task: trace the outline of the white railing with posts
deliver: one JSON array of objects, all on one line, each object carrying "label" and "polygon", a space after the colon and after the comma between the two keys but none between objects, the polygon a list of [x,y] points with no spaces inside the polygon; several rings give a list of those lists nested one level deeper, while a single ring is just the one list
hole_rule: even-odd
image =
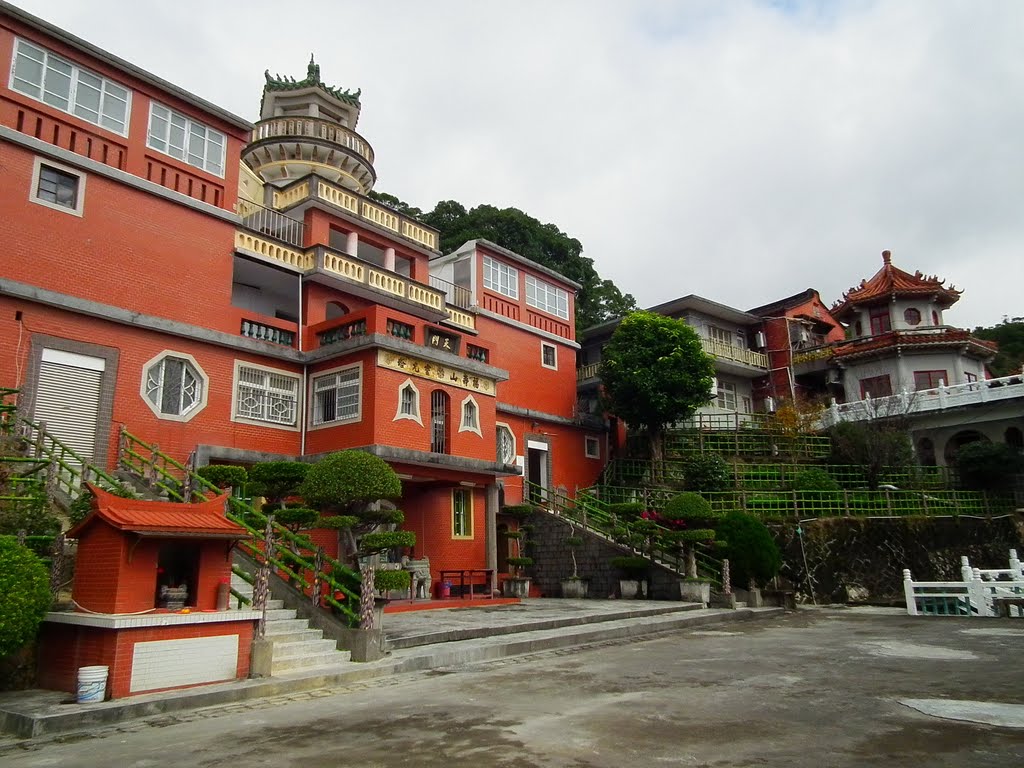
[{"label": "white railing with posts", "polygon": [[239,213],[241,217],[242,226],[249,230],[271,237],[288,244],[299,248],[303,247],[304,229],[304,223],[294,219],[278,211],[260,205],[250,201],[244,201],[239,203]]},{"label": "white railing with posts", "polygon": [[768,356],[764,353],[758,352],[709,338],[701,337],[701,343],[705,352],[715,358],[733,361],[760,368],[768,369]]},{"label": "white railing with posts", "polygon": [[431,287],[445,292],[445,299],[447,304],[464,309],[469,309],[472,305],[472,296],[470,290],[464,287],[456,285],[437,276],[431,275],[430,280]]},{"label": "white railing with posts", "polygon": [[842,421],[855,421],[904,416],[943,410],[948,408],[1024,398],[1024,373],[1015,375],[948,386],[940,383],[939,387],[909,393],[905,391],[895,395],[875,398],[867,397],[862,400],[839,404],[833,401],[822,417],[822,428],[828,428]]},{"label": "white railing with posts", "polygon": [[305,137],[318,139],[347,148],[359,154],[372,165],[374,158],[374,153],[368,142],[356,132],[332,122],[318,118],[306,117],[284,117],[265,120],[256,124],[252,133],[252,143],[266,139],[281,138],[292,139]]},{"label": "white railing with posts", "polygon": [[939,582],[917,582],[913,580],[909,569],[903,570],[905,596],[908,615],[938,615],[994,617],[1008,614],[1014,609],[1017,616],[1024,616],[1024,567],[1018,558],[1016,550],[1010,549],[1009,554],[1009,567],[1005,569],[984,569],[972,568],[966,556],[961,558],[961,581]]}]

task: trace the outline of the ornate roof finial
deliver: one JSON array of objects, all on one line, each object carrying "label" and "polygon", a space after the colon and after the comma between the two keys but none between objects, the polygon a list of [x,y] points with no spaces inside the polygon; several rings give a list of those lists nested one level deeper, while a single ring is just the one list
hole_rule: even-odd
[{"label": "ornate roof finial", "polygon": [[888,250],[883,250],[882,255],[883,261],[885,265],[891,265],[891,252]]},{"label": "ornate roof finial", "polygon": [[312,52],[307,70],[307,81],[312,84],[321,84],[320,75],[320,67],[314,62],[314,55]]}]

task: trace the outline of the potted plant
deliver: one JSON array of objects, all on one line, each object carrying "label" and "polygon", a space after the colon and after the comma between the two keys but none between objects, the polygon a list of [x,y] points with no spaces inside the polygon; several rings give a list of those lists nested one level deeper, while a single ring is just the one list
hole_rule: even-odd
[{"label": "potted plant", "polygon": [[572,598],[579,599],[587,597],[589,583],[578,575],[578,565],[575,550],[583,544],[583,539],[575,534],[574,525],[569,521],[570,534],[564,542],[569,549],[572,563],[572,572],[570,576],[561,580],[561,590],[563,598]]},{"label": "potted plant", "polygon": [[621,573],[620,582],[620,597],[624,599],[633,599],[646,594],[646,576],[650,563],[646,558],[635,555],[614,557],[610,564]]},{"label": "potted plant", "polygon": [[391,599],[391,592],[399,592],[401,597],[407,597],[410,591],[411,579],[411,572],[407,570],[391,568],[386,569],[382,568],[376,570],[375,575],[374,587],[378,594],[384,598]]},{"label": "potted plant", "polygon": [[709,605],[711,581],[698,575],[696,560],[696,548],[700,546],[710,546],[715,542],[716,534],[714,529],[709,527],[719,516],[713,509],[708,501],[699,494],[691,492],[684,492],[670,499],[659,517],[666,526],[673,529],[672,539],[679,549],[685,562],[685,577],[680,582],[680,597],[684,600]]},{"label": "potted plant", "polygon": [[524,598],[529,596],[530,584],[530,578],[525,574],[525,569],[533,565],[533,558],[522,555],[526,547],[526,535],[527,531],[522,528],[508,533],[508,539],[516,541],[518,555],[507,559],[511,572],[510,578],[503,580],[502,587],[504,596],[509,597]]}]

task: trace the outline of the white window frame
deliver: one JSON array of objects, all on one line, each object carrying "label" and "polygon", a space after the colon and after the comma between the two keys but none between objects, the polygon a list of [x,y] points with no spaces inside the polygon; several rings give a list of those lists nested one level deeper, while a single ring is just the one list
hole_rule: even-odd
[{"label": "white window frame", "polygon": [[[124,85],[89,70],[33,42],[16,38],[12,56],[9,86],[11,90],[103,129],[122,136],[127,136],[131,117],[132,91]],[[22,77],[16,77],[19,59],[22,57],[39,65],[42,69],[40,83],[34,83]],[[46,89],[47,74],[53,72],[57,78],[66,78],[68,87],[67,97]],[[93,111],[91,107],[78,100],[90,89],[99,93],[95,119],[81,113],[77,110]],[[103,108],[111,102],[124,101],[124,121],[106,113]],[[67,100],[67,107],[52,103],[46,98],[48,93]],[[42,55],[42,60],[27,54],[29,48]],[[124,92],[123,98],[112,90],[118,89]],[[122,128],[113,127],[110,123],[123,123]],[[98,86],[87,81],[91,78],[99,81]],[[68,68],[68,73],[60,72],[59,68]]]},{"label": "white window frame", "polygon": [[[558,370],[558,363],[557,346],[543,341],[540,343],[541,349],[541,363],[542,367],[553,370]],[[554,362],[553,364],[548,364],[545,360],[545,352],[546,348],[552,350],[552,355]]]},{"label": "white window frame", "polygon": [[[191,354],[171,350],[164,350],[143,364],[140,388],[140,396],[157,418],[170,421],[189,422],[206,407],[209,387],[209,377]],[[152,398],[155,392],[162,392],[164,372],[161,368],[159,382],[155,381],[152,372],[168,358],[174,358],[184,362],[183,374],[189,367],[193,368],[191,374],[196,384],[196,391],[191,403],[187,405],[182,404],[181,413],[176,414],[162,412],[160,402],[154,402]]]},{"label": "white window frame", "polygon": [[[84,204],[86,185],[86,174],[73,168],[37,156],[34,161],[34,165],[29,197],[30,201],[60,212],[80,217],[84,216]],[[74,207],[66,206],[46,199],[39,196],[39,186],[42,176],[43,168],[49,168],[76,178],[77,183],[76,190],[76,199]]]},{"label": "white window frame", "polygon": [[735,346],[734,341],[738,333],[726,328],[712,324],[707,324],[708,338],[713,341],[728,346]]},{"label": "white window frame", "polygon": [[737,388],[735,382],[723,381],[719,380],[717,386],[717,398],[716,403],[718,408],[724,410],[737,411],[738,400],[737,397]]},{"label": "white window frame", "polygon": [[599,438],[592,436],[584,436],[584,453],[586,458],[593,459],[600,459],[601,454],[600,447],[600,442]]},{"label": "white window frame", "polygon": [[[451,500],[451,533],[453,539],[466,540],[472,540],[474,536],[473,513],[473,498],[474,494],[472,488],[461,487],[452,489]],[[456,500],[457,496],[462,496],[465,500],[465,505],[463,509],[463,517],[464,523],[463,532],[457,532],[457,516],[456,518],[457,507]]]},{"label": "white window frame", "polygon": [[[301,408],[301,376],[291,372],[236,359],[234,367],[234,375],[232,391],[231,418],[233,422],[249,424],[291,431],[298,431]],[[292,418],[289,422],[251,415],[240,414],[243,387],[260,391],[264,397],[269,395],[284,399],[288,393],[282,388],[274,387],[272,377],[276,377],[292,381]],[[243,369],[265,374],[267,380],[258,388],[254,383],[243,381]]]},{"label": "white window frame", "polygon": [[481,418],[479,405],[474,397],[471,395],[465,398],[460,405],[460,420],[459,433],[466,432],[471,432],[476,434],[482,436],[480,424]]},{"label": "white window frame", "polygon": [[[509,424],[499,422],[495,424],[496,430],[496,460],[507,465],[514,465],[516,462],[517,451],[516,450],[517,443],[514,431]],[[501,453],[501,433],[507,434],[510,447],[511,447],[511,454],[506,462]]]},{"label": "white window frame", "polygon": [[483,258],[483,283],[485,288],[501,294],[518,301],[518,269],[485,254]]},{"label": "white window frame", "polygon": [[[409,420],[413,421],[422,427],[423,425],[421,414],[420,405],[421,399],[419,390],[411,379],[407,379],[398,387],[398,400],[396,408],[396,413],[393,421],[404,420]],[[411,409],[407,412],[403,410],[403,397],[405,392],[411,392]]]},{"label": "white window frame", "polygon": [[[223,179],[225,174],[226,140],[225,134],[201,122],[158,102],[154,101],[150,103],[149,119],[147,126],[147,147]],[[211,164],[210,147],[216,144],[210,140],[211,136],[219,137],[220,144],[219,155],[215,161],[216,165]],[[202,154],[201,161],[196,161],[197,154],[193,152],[192,140],[197,137],[202,141]],[[182,133],[180,146],[172,144],[171,126],[179,128]],[[164,130],[157,132],[154,128],[154,118],[164,121],[165,125]],[[167,114],[158,114],[161,110]]]},{"label": "white window frame", "polygon": [[[309,423],[309,430],[324,429],[346,424],[357,423],[362,420],[363,384],[363,363],[355,363],[318,372],[310,376],[308,399]],[[329,421],[322,421],[318,420],[317,382],[328,377],[348,372],[353,370],[357,371],[354,382],[357,394],[356,414],[341,418],[335,418]],[[341,382],[350,386],[353,382]]]},{"label": "white window frame", "polygon": [[568,301],[568,293],[564,290],[528,274],[526,278],[526,301],[527,305],[566,320],[569,316]]}]

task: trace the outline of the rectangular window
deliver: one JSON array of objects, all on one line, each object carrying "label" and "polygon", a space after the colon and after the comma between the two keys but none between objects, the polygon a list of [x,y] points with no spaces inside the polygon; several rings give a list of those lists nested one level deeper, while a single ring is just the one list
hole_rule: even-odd
[{"label": "rectangular window", "polygon": [[598,438],[590,436],[585,436],[585,455],[587,458],[600,459],[600,442]]},{"label": "rectangular window", "polygon": [[528,305],[557,316],[563,319],[568,319],[568,295],[566,291],[551,285],[532,276],[526,275],[526,300]]},{"label": "rectangular window", "polygon": [[313,425],[318,425],[342,422],[356,421],[360,418],[361,368],[356,366],[313,378]]},{"label": "rectangular window", "polygon": [[23,40],[17,40],[10,82],[11,89],[123,136],[127,134],[127,123],[130,106],[130,91],[121,85],[88,71],[53,53]]},{"label": "rectangular window", "polygon": [[473,538],[472,513],[472,491],[465,489],[454,489],[452,493],[452,537],[457,538]]},{"label": "rectangular window", "polygon": [[483,259],[483,277],[484,287],[514,299],[518,299],[518,270],[486,255]]},{"label": "rectangular window", "polygon": [[37,157],[34,164],[32,184],[29,196],[31,201],[62,212],[82,216],[84,207],[85,175],[76,170],[49,162]]},{"label": "rectangular window", "polygon": [[937,388],[941,384],[948,384],[949,381],[946,370],[927,370],[925,371],[914,371],[914,379],[915,391]]},{"label": "rectangular window", "polygon": [[736,384],[729,382],[719,381],[717,389],[718,394],[717,399],[717,406],[722,409],[732,410],[736,410],[737,402]]},{"label": "rectangular window", "polygon": [[242,365],[238,365],[236,376],[235,409],[235,417],[274,424],[289,426],[295,426],[297,422],[299,381],[297,377],[280,372]]},{"label": "rectangular window", "polygon": [[225,136],[221,133],[155,102],[151,104],[147,146],[218,176],[224,176]]},{"label": "rectangular window", "polygon": [[891,331],[891,319],[888,307],[874,307],[870,309],[870,315],[871,335],[879,335]]},{"label": "rectangular window", "polygon": [[869,397],[874,398],[891,396],[892,392],[890,376],[888,374],[879,376],[866,378],[860,380],[861,398]]},{"label": "rectangular window", "polygon": [[547,343],[541,342],[542,360],[542,366],[551,369],[557,369],[557,350],[555,346]]},{"label": "rectangular window", "polygon": [[712,340],[727,345],[732,346],[734,336],[732,332],[717,326],[710,325],[707,326],[708,332],[708,337]]}]

